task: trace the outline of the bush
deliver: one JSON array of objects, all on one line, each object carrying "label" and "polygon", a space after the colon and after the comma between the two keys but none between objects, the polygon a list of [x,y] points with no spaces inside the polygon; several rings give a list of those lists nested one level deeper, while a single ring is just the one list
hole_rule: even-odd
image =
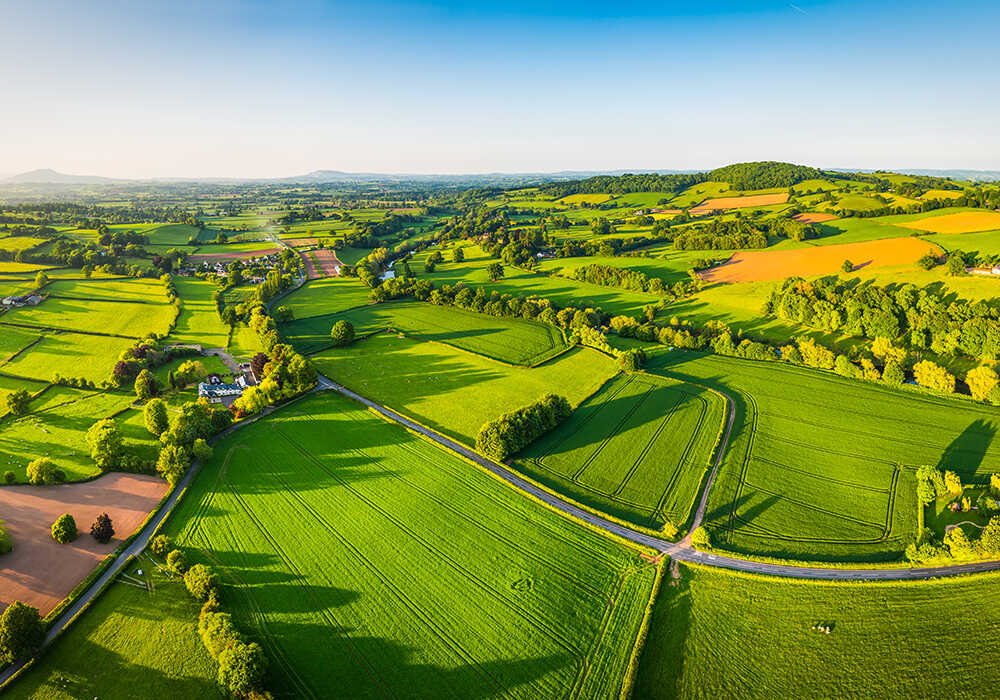
[{"label": "bush", "polygon": [[0,617],[0,660],[8,663],[31,655],[40,648],[45,636],[45,629],[37,609],[15,600],[4,611]]},{"label": "bush", "polygon": [[349,345],[352,343],[355,337],[355,330],[353,325],[350,321],[344,320],[339,320],[332,326],[330,336],[334,346],[341,347]]},{"label": "bush", "polygon": [[898,362],[894,361],[890,361],[886,363],[883,371],[882,380],[885,383],[892,386],[901,386],[905,380],[905,375],[902,368]]},{"label": "bush", "polygon": [[13,540],[11,535],[3,520],[0,520],[0,554],[9,553],[13,548]]},{"label": "bush", "polygon": [[16,474],[12,471],[9,470],[4,473],[4,479],[5,483],[10,484],[14,484],[16,481]]},{"label": "bush", "polygon": [[572,409],[567,399],[550,393],[534,403],[503,415],[483,425],[476,437],[476,450],[497,460],[503,460],[522,449],[546,432],[550,431],[572,414]]},{"label": "bush", "polygon": [[187,570],[187,566],[186,557],[181,550],[174,549],[167,554],[166,559],[166,563],[169,569],[176,574],[183,575]]},{"label": "bush", "polygon": [[702,526],[694,530],[691,534],[691,543],[697,550],[708,550],[712,547],[710,537],[706,529]]},{"label": "bush", "polygon": [[56,469],[54,463],[49,459],[45,457],[41,457],[30,462],[27,467],[26,473],[29,483],[36,485],[50,485],[56,483],[55,474]]},{"label": "bush", "polygon": [[198,626],[199,635],[205,647],[214,659],[218,659],[219,655],[227,648],[241,641],[239,633],[232,621],[231,615],[224,612],[210,611],[200,615]]},{"label": "bush", "polygon": [[200,601],[205,601],[218,585],[217,577],[208,566],[200,564],[194,564],[184,575],[184,583],[191,595]]},{"label": "bush", "polygon": [[161,558],[165,557],[170,550],[171,544],[170,538],[163,534],[160,534],[153,538],[150,544],[150,550],[157,556]]},{"label": "bush", "polygon": [[65,544],[74,541],[78,534],[75,520],[70,514],[66,513],[58,518],[53,524],[51,528],[51,534],[53,539],[58,543]]},{"label": "bush", "polygon": [[267,668],[267,659],[260,645],[256,643],[247,644],[239,642],[222,651],[219,657],[218,682],[237,697],[242,697],[260,689],[263,678]]},{"label": "bush", "polygon": [[109,542],[115,533],[110,517],[105,513],[98,515],[91,527],[91,535],[99,542],[103,544]]},{"label": "bush", "polygon": [[645,353],[641,350],[629,350],[622,353],[619,357],[619,365],[621,369],[627,372],[631,372],[638,371],[643,366],[645,359]]}]

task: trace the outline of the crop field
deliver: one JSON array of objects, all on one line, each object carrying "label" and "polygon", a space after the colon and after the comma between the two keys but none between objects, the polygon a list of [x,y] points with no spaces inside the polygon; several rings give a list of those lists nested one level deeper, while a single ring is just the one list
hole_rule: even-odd
[{"label": "crop field", "polygon": [[346,277],[335,277],[310,281],[281,300],[280,304],[289,307],[297,319],[334,313],[369,304],[370,289],[354,278]]},{"label": "crop field", "polygon": [[344,319],[350,320],[358,331],[364,333],[390,328],[418,338],[447,344],[478,354],[515,365],[531,366],[550,359],[568,348],[560,329],[542,323],[518,319],[500,318],[452,307],[443,307],[417,301],[402,301],[367,306],[335,314],[297,320],[282,326],[281,332],[300,352],[311,353],[330,347],[330,329],[337,320]]},{"label": "crop field", "polygon": [[53,279],[45,289],[46,293],[52,296],[83,300],[166,304],[166,293],[163,284],[157,279],[130,278],[108,279],[91,279],[78,278],[74,279]]},{"label": "crop field", "polygon": [[[1000,669],[982,661],[1000,655],[1000,640],[995,631],[994,603],[1000,605],[1000,579],[993,573],[910,582],[876,583],[817,582],[736,574],[719,569],[681,565],[679,585],[661,587],[639,668],[634,697],[654,700],[720,697],[759,698],[913,698],[937,695],[934,687],[948,689],[940,693],[955,698],[974,698],[1000,683]],[[814,629],[816,625],[830,626],[830,634]]]},{"label": "crop field", "polygon": [[898,224],[903,227],[935,233],[970,233],[984,231],[990,231],[1000,229],[1000,213],[989,211],[964,211]]},{"label": "crop field", "polygon": [[307,278],[311,280],[334,276],[338,276],[343,263],[339,260],[335,251],[329,248],[309,250],[302,254],[303,260],[305,266]]},{"label": "crop field", "polygon": [[779,363],[764,363],[676,350],[655,357],[649,364],[656,371],[686,381],[698,382],[730,394],[737,405],[735,424],[726,457],[711,491],[706,526],[712,530],[716,545],[738,551],[814,560],[870,559],[874,561],[896,559],[915,536],[917,512],[914,467],[925,464],[956,471],[966,481],[986,478],[1000,457],[1000,441],[994,441],[1000,421],[1000,410],[982,405],[937,397],[913,390],[900,390]]},{"label": "crop field", "polygon": [[13,251],[18,251],[29,250],[48,241],[48,239],[37,238],[22,236],[9,236],[0,238],[0,250]]},{"label": "crop field", "polygon": [[202,230],[186,224],[168,224],[155,227],[145,232],[151,244],[162,245],[172,247],[185,246],[193,236],[198,242],[206,242],[215,238],[217,231],[207,228]]},{"label": "crop field", "polygon": [[838,273],[844,260],[850,260],[856,268],[874,268],[915,262],[926,254],[938,254],[937,247],[921,239],[908,237],[903,238],[784,250],[738,251],[724,264],[699,273],[705,281],[726,283],[776,280],[796,276],[805,277]]},{"label": "crop field", "polygon": [[769,206],[788,202],[788,192],[781,193],[731,197],[711,198],[701,202],[690,210],[691,215],[706,214],[716,210],[722,210]]},{"label": "crop field", "polygon": [[920,196],[921,199],[955,199],[962,196],[965,193],[961,190],[953,190],[929,189]]},{"label": "crop field", "polygon": [[28,263],[11,262],[7,261],[0,261],[0,274],[34,274],[40,270],[49,270],[53,268],[49,265]]},{"label": "crop field", "polygon": [[597,204],[608,200],[611,196],[605,193],[598,193],[594,194],[578,194],[568,195],[556,200],[556,204],[577,205],[585,202],[589,204]]},{"label": "crop field", "polygon": [[227,347],[229,328],[221,320],[218,314],[217,307],[212,297],[218,287],[209,281],[191,277],[175,277],[174,282],[181,305],[181,311],[178,317],[176,326],[169,336],[169,342],[183,344],[198,344],[211,348],[218,347],[223,348]]},{"label": "crop field", "polygon": [[239,621],[263,640],[275,661],[274,686],[279,696],[328,697],[349,691],[354,698],[418,694],[429,697],[613,697],[619,692],[649,597],[655,568],[630,551],[528,500],[463,461],[337,395],[325,393],[289,406],[271,419],[223,439],[170,522],[180,544],[212,562],[235,589],[228,599]]},{"label": "crop field", "polygon": [[645,527],[659,529],[666,523],[685,524],[709,463],[726,414],[723,398],[701,387],[650,375],[628,374],[617,377],[581,405],[567,422],[528,447],[516,463],[518,469],[585,504]]},{"label": "crop field", "polygon": [[837,216],[832,214],[819,212],[808,212],[806,213],[801,213],[794,216],[792,218],[800,222],[807,223],[821,223],[837,219]]},{"label": "crop field", "polygon": [[[47,332],[39,335],[40,341],[0,366],[1,372],[47,381],[51,380],[53,374],[58,373],[65,377],[82,377],[91,381],[98,382],[108,379],[120,353],[135,342],[130,339],[70,332]],[[0,324],[0,333],[14,329]]]},{"label": "crop field", "polygon": [[54,329],[96,333],[134,338],[140,338],[154,332],[165,334],[175,314],[175,308],[166,302],[123,302],[59,297],[50,297],[37,306],[12,309],[1,317],[4,324],[14,324],[46,329]]},{"label": "crop field", "polygon": [[382,333],[345,347],[325,351],[311,358],[320,372],[371,399],[389,406],[440,432],[469,445],[474,444],[476,434],[485,422],[535,401],[547,393],[559,393],[575,405],[594,392],[618,370],[614,360],[594,350],[583,348],[574,349],[549,362],[531,369],[510,366],[442,344]]}]

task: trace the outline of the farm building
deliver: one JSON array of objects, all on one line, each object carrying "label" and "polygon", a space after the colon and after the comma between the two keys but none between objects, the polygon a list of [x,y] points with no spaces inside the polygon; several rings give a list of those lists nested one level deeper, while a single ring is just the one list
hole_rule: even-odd
[{"label": "farm building", "polygon": [[211,379],[218,380],[214,382],[201,382],[198,386],[198,393],[199,397],[208,399],[210,403],[222,403],[228,406],[237,398],[241,397],[243,392],[248,386],[245,378],[241,375],[237,377],[234,383],[222,383],[218,375],[214,375]]},{"label": "farm building", "polygon": [[14,296],[9,296],[1,300],[0,301],[0,305],[13,308],[38,305],[42,300],[41,295],[34,295]]}]

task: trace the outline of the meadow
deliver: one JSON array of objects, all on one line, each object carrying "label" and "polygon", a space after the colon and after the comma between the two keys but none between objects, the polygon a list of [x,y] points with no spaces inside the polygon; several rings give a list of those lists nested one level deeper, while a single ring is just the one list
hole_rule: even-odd
[{"label": "meadow", "polygon": [[181,344],[196,344],[211,348],[224,348],[228,345],[229,329],[220,319],[215,302],[212,298],[218,287],[209,281],[191,277],[174,277],[174,283],[182,305],[175,329],[169,335],[169,342]]},{"label": "meadow", "polygon": [[[892,698],[944,695],[957,698],[981,697],[1000,680],[996,666],[984,662],[1000,654],[1000,640],[995,633],[994,599],[1000,605],[996,574],[889,583],[848,583],[805,581],[738,574],[720,569],[682,565],[676,586],[668,578],[659,593],[639,668],[634,697],[655,700],[719,697],[762,698]],[[830,634],[813,628],[818,625],[830,627]]]},{"label": "meadow", "polygon": [[1,317],[4,324],[17,324],[43,329],[53,329],[134,338],[140,338],[152,333],[166,334],[175,313],[174,307],[166,302],[165,297],[159,302],[148,301],[140,303],[129,301],[113,301],[53,295],[37,306],[11,309]]},{"label": "meadow", "polygon": [[278,696],[329,697],[349,689],[353,698],[419,694],[426,697],[617,697],[651,593],[655,568],[638,555],[514,492],[469,464],[336,394],[315,395],[281,410],[275,417],[222,439],[171,520],[169,528],[193,558],[209,561],[223,573],[228,601],[240,625],[264,643],[274,661],[270,684]]},{"label": "meadow", "polygon": [[289,307],[296,319],[300,319],[334,313],[361,306],[371,303],[369,296],[371,290],[355,278],[345,277],[333,277],[310,281],[280,300],[280,305]]},{"label": "meadow", "polygon": [[958,472],[965,481],[987,479],[1000,455],[1000,441],[994,441],[1000,420],[1000,410],[966,401],[936,397],[916,390],[896,389],[794,366],[675,350],[657,355],[648,365],[652,370],[685,381],[698,382],[728,393],[736,403],[735,424],[723,464],[711,490],[705,523],[718,547],[735,551],[812,561],[897,561],[907,545],[915,539],[918,509],[915,492],[915,467],[926,464]]},{"label": "meadow", "polygon": [[[120,353],[136,342],[130,338],[119,338],[93,334],[55,331],[37,334],[38,342],[16,356],[0,365],[0,372],[46,381],[50,381],[56,373],[64,377],[81,377],[93,382],[99,382],[108,379]],[[12,330],[21,330],[0,324],[0,332],[5,333]]]},{"label": "meadow", "polygon": [[697,385],[678,382],[651,375],[629,374],[616,377],[581,405],[567,422],[529,446],[519,457],[515,465],[518,470],[584,504],[646,528],[658,529],[668,522],[680,526],[686,522],[711,459],[726,414],[723,398]]},{"label": "meadow", "polygon": [[346,347],[327,350],[311,357],[319,372],[369,398],[387,405],[440,432],[469,445],[474,445],[476,434],[485,422],[535,401],[547,393],[559,393],[575,405],[594,392],[617,371],[615,361],[603,354],[587,348],[574,349],[549,362],[531,369],[510,366],[439,343],[431,343],[394,334],[380,333]]},{"label": "meadow", "polygon": [[313,353],[330,347],[330,329],[337,320],[346,319],[354,325],[356,332],[364,334],[387,329],[392,329],[423,340],[439,342],[507,363],[524,366],[532,366],[546,361],[568,349],[561,330],[543,323],[519,319],[501,319],[455,307],[439,306],[417,301],[401,301],[366,306],[338,313],[302,319],[283,325],[280,332],[302,353]]}]

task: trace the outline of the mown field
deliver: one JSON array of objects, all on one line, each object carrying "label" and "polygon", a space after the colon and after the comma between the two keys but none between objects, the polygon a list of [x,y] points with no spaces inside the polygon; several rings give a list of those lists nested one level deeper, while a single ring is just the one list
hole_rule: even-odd
[{"label": "mown field", "polygon": [[[994,603],[1000,604],[996,574],[896,583],[846,583],[805,581],[741,575],[714,568],[680,566],[681,579],[674,587],[667,578],[659,594],[640,665],[633,697],[654,700],[731,697],[748,698],[918,698],[935,697],[974,698],[991,696],[1000,678],[996,665],[986,662],[1000,654]],[[817,625],[830,626],[830,634],[812,628]]]},{"label": "mown field", "polygon": [[344,277],[332,277],[310,281],[281,300],[280,305],[289,307],[296,319],[318,316],[337,312],[369,304],[370,289],[354,278]]},{"label": "mown field", "polygon": [[18,699],[69,700],[79,698],[227,698],[216,682],[216,665],[198,637],[197,628],[199,605],[188,593],[180,579],[169,579],[143,557],[127,570],[130,576],[138,578],[137,569],[141,566],[144,580],[153,582],[154,593],[119,582],[112,584],[78,621],[74,623],[31,669],[4,691],[4,697]]},{"label": "mown field", "polygon": [[518,319],[501,319],[453,307],[443,307],[417,301],[400,301],[366,306],[343,312],[296,320],[281,327],[281,332],[300,352],[311,353],[330,347],[330,331],[333,324],[342,319],[350,320],[358,333],[368,333],[389,328],[425,340],[439,342],[515,365],[531,366],[547,360],[568,348],[560,329],[542,323]]},{"label": "mown field", "polygon": [[594,350],[582,348],[571,350],[552,361],[531,369],[513,367],[442,344],[382,333],[342,348],[331,349],[312,356],[312,360],[320,372],[371,399],[392,407],[436,430],[467,444],[474,444],[476,434],[485,422],[535,401],[547,393],[558,393],[576,404],[594,392],[618,370],[614,360]]},{"label": "mown field", "polygon": [[965,401],[938,398],[913,390],[895,390],[814,370],[676,350],[654,357],[649,366],[669,376],[710,386],[730,394],[736,403],[736,417],[728,451],[711,491],[706,522],[717,546],[743,552],[810,560],[897,560],[916,534],[917,514],[914,468],[924,463],[958,472],[966,480],[988,478],[1000,454],[1000,442],[994,440],[1000,420],[1000,410]]},{"label": "mown field", "polygon": [[638,555],[536,504],[448,453],[379,418],[341,396],[327,393],[292,404],[271,418],[221,440],[172,519],[170,528],[193,557],[213,562],[233,589],[226,592],[238,622],[265,644],[276,664],[271,683],[279,696],[332,697],[350,690],[352,697],[617,697],[649,597],[655,569]]},{"label": "mown field", "polygon": [[514,464],[519,470],[578,501],[644,527],[659,529],[667,522],[682,526],[687,520],[722,427],[726,411],[723,398],[696,385],[677,382],[650,375],[630,374],[617,377],[581,405],[567,422],[528,447]]},{"label": "mown field", "polygon": [[228,342],[229,332],[228,326],[221,321],[216,304],[212,299],[214,293],[218,288],[212,283],[201,279],[188,277],[175,277],[174,281],[178,296],[181,301],[181,311],[175,328],[169,336],[169,342],[181,344],[198,344],[208,348],[225,348]]}]

